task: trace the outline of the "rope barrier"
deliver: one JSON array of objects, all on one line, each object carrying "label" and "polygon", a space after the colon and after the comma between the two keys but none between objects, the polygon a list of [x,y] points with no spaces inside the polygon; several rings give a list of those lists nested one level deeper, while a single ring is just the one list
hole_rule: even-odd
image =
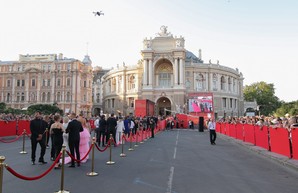
[{"label": "rope barrier", "polygon": [[27,180],[30,181],[39,179],[43,177],[49,173],[55,166],[59,161],[62,153],[60,153],[57,157],[54,162],[48,170],[47,170],[42,174],[38,176],[32,177],[27,177],[22,175],[18,173],[10,167],[7,165],[5,165],[5,168],[13,175],[23,180]]},{"label": "rope barrier", "polygon": [[66,152],[71,158],[73,160],[77,162],[81,162],[82,161],[87,157],[91,150],[94,144],[91,144],[91,145],[87,153],[86,152],[86,156],[85,154],[84,157],[82,159],[78,160],[74,157],[73,157],[69,151],[66,151]]},{"label": "rope barrier", "polygon": [[0,142],[5,143],[12,143],[18,140],[19,140],[22,135],[20,135],[15,138],[16,139],[6,141],[1,139],[0,138]]},{"label": "rope barrier", "polygon": [[107,149],[110,145],[110,141],[109,140],[107,145],[104,149],[100,149],[96,143],[95,142],[95,147],[96,147],[98,151],[103,152],[107,150]]}]

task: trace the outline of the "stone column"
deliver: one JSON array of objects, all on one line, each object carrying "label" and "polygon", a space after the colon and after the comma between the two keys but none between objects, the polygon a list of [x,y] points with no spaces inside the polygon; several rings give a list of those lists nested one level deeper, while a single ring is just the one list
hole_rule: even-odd
[{"label": "stone column", "polygon": [[179,59],[175,58],[174,65],[174,84],[175,86],[178,85],[178,60]]},{"label": "stone column", "polygon": [[180,59],[179,63],[180,69],[180,85],[182,85],[183,87],[184,83],[184,77],[185,73],[184,70],[185,72],[184,65],[184,59]]},{"label": "stone column", "polygon": [[41,73],[38,73],[36,83],[36,87],[37,93],[36,98],[37,96],[36,101],[39,103],[41,100],[40,96],[42,81],[43,81],[41,77]]},{"label": "stone column", "polygon": [[213,89],[213,75],[211,72],[207,75],[209,75],[209,79],[208,82],[209,80],[208,91],[212,91]]},{"label": "stone column", "polygon": [[55,85],[56,87],[55,82],[56,84],[55,80],[56,78],[55,77],[55,73],[53,73],[55,72],[51,73],[51,77],[52,75],[51,80],[52,78],[51,83],[51,89],[52,95],[51,96],[51,100],[50,100],[52,104],[56,99],[55,98]]},{"label": "stone column", "polygon": [[31,83],[29,73],[26,74],[25,83],[25,101],[29,102],[29,87]]},{"label": "stone column", "polygon": [[14,101],[15,93],[16,81],[15,76],[13,76],[12,81],[12,91],[10,103],[14,102],[15,100]]},{"label": "stone column", "polygon": [[148,79],[147,74],[148,70],[147,59],[144,59],[143,64],[143,86],[147,86],[148,82],[147,81],[147,77]]},{"label": "stone column", "polygon": [[152,59],[149,59],[149,86],[153,87],[152,86],[153,72],[153,68]]}]

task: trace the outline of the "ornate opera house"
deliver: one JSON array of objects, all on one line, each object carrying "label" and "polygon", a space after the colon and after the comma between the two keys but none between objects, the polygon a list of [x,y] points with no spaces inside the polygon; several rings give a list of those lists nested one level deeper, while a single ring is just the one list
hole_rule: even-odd
[{"label": "ornate opera house", "polygon": [[235,69],[220,65],[218,61],[215,65],[210,61],[206,64],[202,59],[201,52],[196,56],[185,48],[185,40],[183,36],[177,37],[168,32],[166,26],[162,26],[159,33],[153,38],[143,40],[143,50],[141,50],[141,59],[136,65],[132,66],[126,65],[118,66],[102,76],[102,90],[103,112],[110,113],[134,114],[135,99],[149,99],[155,103],[155,114],[159,114],[163,115],[172,112],[180,113],[199,114],[203,112],[212,114],[216,117],[243,115],[243,77],[242,73]]}]

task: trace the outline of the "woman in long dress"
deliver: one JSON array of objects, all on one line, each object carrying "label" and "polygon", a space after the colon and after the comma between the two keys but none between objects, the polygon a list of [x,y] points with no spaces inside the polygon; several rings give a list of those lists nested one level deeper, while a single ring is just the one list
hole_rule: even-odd
[{"label": "woman in long dress", "polygon": [[[60,119],[60,115],[56,115],[54,116],[54,120],[55,122],[51,125],[50,132],[50,133],[53,137],[53,144],[55,152],[55,158],[57,158],[57,157],[61,151],[63,142],[63,132],[64,132],[62,124],[60,123],[61,117]],[[61,166],[57,163],[55,167],[55,169],[61,168],[59,167]]]},{"label": "woman in long dress", "polygon": [[[87,154],[90,147],[90,136],[91,138],[90,134],[89,129],[87,125],[87,120],[84,118],[78,120],[82,123],[82,125],[84,130],[82,131],[84,132],[80,132],[80,144],[79,148],[81,157],[82,158]],[[81,163],[85,163],[88,160],[89,156],[89,154],[85,159],[81,161]]]},{"label": "woman in long dress", "polygon": [[[69,151],[68,140],[68,133],[65,133],[64,131],[63,135],[63,143],[66,147],[66,150]],[[63,124],[62,125],[64,130],[65,131],[67,127],[69,122],[69,118],[66,116],[64,117],[63,118]]]}]

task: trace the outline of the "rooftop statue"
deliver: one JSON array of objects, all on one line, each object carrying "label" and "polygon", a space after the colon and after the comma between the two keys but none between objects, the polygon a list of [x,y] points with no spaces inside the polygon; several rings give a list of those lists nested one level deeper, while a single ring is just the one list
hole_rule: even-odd
[{"label": "rooftop statue", "polygon": [[167,26],[164,26],[164,25],[160,27],[160,31],[161,30],[158,34],[159,36],[164,37],[170,36],[173,35],[169,32],[167,32]]}]

